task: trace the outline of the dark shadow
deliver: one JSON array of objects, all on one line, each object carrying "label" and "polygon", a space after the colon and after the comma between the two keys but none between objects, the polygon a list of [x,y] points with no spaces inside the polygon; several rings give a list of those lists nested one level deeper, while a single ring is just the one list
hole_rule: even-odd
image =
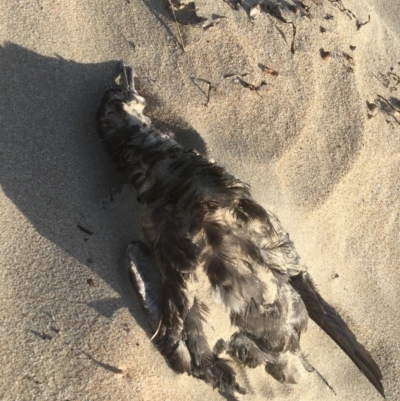
[{"label": "dark shadow", "polygon": [[326,52],[324,48],[320,48],[319,51],[321,58],[322,58],[328,53],[327,50]]},{"label": "dark shadow", "polygon": [[400,99],[392,96],[389,99],[389,100],[391,104],[396,110],[396,111],[400,112]]},{"label": "dark shadow", "polygon": [[[125,175],[118,172],[98,138],[95,117],[97,108],[105,90],[111,86],[118,63],[114,61],[95,64],[83,64],[57,57],[46,57],[11,43],[6,43],[0,50],[0,113],[2,120],[0,135],[0,184],[5,194],[26,217],[38,233],[93,271],[94,280],[85,277],[89,284],[96,285],[96,276],[102,278],[121,298],[97,301],[88,305],[109,318],[118,308],[127,307],[138,323],[150,335],[149,328],[138,301],[129,283],[128,273],[124,263],[126,247],[131,241],[140,237],[139,216],[140,208],[136,201],[136,192],[128,186],[121,195],[116,196],[125,186]],[[177,131],[186,137],[186,142],[203,151],[206,147],[195,130],[181,121]],[[49,274],[60,265],[56,263],[46,267]],[[43,277],[46,286],[51,286],[52,282]],[[34,332],[36,336],[43,338],[42,333]],[[169,129],[175,130],[170,124]]]},{"label": "dark shadow", "polygon": [[116,311],[124,307],[128,307],[130,306],[125,303],[123,298],[106,298],[104,299],[88,302],[88,306],[89,306],[95,310],[100,314],[105,317],[110,319]]},{"label": "dark shadow", "polygon": [[153,122],[156,127],[172,132],[175,134],[174,136],[177,141],[184,146],[185,149],[193,149],[197,151],[202,154],[207,155],[207,150],[205,142],[197,132],[197,131],[187,125],[187,123],[182,120],[178,118],[173,118],[174,124],[167,123],[162,121],[155,118]]},{"label": "dark shadow", "polygon": [[259,68],[263,71],[267,70],[270,68],[264,64],[260,63],[259,63],[257,64]]},{"label": "dark shadow", "polygon": [[167,22],[168,21],[173,21],[171,14],[168,9],[168,0],[163,1],[157,0],[141,0],[147,6],[149,10],[157,20],[166,30],[169,36],[173,37],[175,41],[180,48],[181,44],[179,39],[177,36],[171,29]]},{"label": "dark shadow", "polygon": [[147,91],[148,86],[143,84],[143,80],[135,78],[135,84],[139,93],[146,98],[147,105],[145,110],[146,114],[150,117],[154,126],[161,130],[168,131],[174,134],[174,138],[186,149],[194,149],[200,153],[206,155],[207,153],[207,147],[204,141],[197,131],[192,128],[188,123],[179,116],[172,114],[170,110],[167,110],[168,116],[168,121],[164,120],[158,111],[162,107],[162,103],[155,93]]},{"label": "dark shadow", "polygon": [[29,330],[31,333],[40,338],[43,340],[52,340],[52,336],[49,335],[43,332],[39,332],[34,330]]},{"label": "dark shadow", "polygon": [[81,351],[85,356],[97,365],[102,368],[116,374],[120,374],[123,373],[123,370],[119,369],[119,368],[103,362],[97,360],[88,353],[84,351]]},{"label": "dark shadow", "polygon": [[396,110],[395,104],[396,104],[397,99],[392,97],[390,99],[384,98],[378,95],[378,97],[375,101],[375,105],[376,103],[382,111],[387,114],[393,114]]},{"label": "dark shadow", "polygon": [[223,19],[227,18],[226,16],[217,14],[212,14],[211,18],[213,19],[211,20]]}]

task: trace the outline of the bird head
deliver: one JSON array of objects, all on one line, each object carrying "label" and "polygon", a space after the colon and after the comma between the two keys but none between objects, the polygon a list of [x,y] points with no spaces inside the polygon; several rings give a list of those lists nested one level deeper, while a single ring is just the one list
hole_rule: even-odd
[{"label": "bird head", "polygon": [[114,141],[119,134],[130,127],[135,126],[141,130],[147,128],[151,123],[150,119],[143,114],[146,103],[145,98],[139,95],[134,86],[132,67],[125,66],[122,62],[119,67],[119,83],[117,86],[107,90],[102,99],[101,104],[98,110],[97,119],[99,126],[99,132],[101,139],[105,142]]}]

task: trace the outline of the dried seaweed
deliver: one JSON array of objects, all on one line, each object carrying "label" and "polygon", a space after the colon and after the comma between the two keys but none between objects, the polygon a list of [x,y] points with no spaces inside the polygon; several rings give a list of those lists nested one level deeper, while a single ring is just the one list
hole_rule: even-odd
[{"label": "dried seaweed", "polygon": [[357,19],[356,25],[358,30],[362,28],[361,27],[369,23],[370,21],[370,15],[368,15],[368,20],[366,22],[362,23],[358,20]]},{"label": "dried seaweed", "polygon": [[343,4],[341,0],[330,0],[328,1],[338,7],[339,10],[345,14],[351,19],[354,18],[356,21],[357,30],[361,29],[361,27],[369,23],[370,21],[370,15],[368,15],[368,20],[365,22],[361,23],[359,20],[351,10],[346,8]]},{"label": "dried seaweed", "polygon": [[168,0],[169,2],[169,8],[173,16],[175,23],[177,27],[178,33],[180,39],[180,43],[183,51],[185,52],[186,51],[185,48],[182,35],[180,29],[178,21],[176,15],[175,11],[174,6],[171,1],[172,0]]},{"label": "dried seaweed", "polygon": [[343,56],[346,60],[347,61],[353,66],[355,65],[354,58],[347,53],[343,52],[342,54]]},{"label": "dried seaweed", "polygon": [[351,19],[352,19],[352,17],[357,20],[357,19],[353,12],[345,7],[342,2],[341,0],[327,0],[331,3],[338,7],[340,11],[344,13],[346,15]]},{"label": "dried seaweed", "polygon": [[264,3],[261,5],[263,10],[268,14],[272,16],[280,21],[284,23],[288,23],[288,22],[283,16],[280,8],[277,4],[270,2],[265,3],[267,4]]},{"label": "dried seaweed", "polygon": [[291,51],[294,55],[295,51],[295,47],[294,44],[297,31],[296,27],[292,21],[287,21],[283,16],[280,8],[277,4],[269,2],[267,4],[263,3],[261,6],[264,12],[275,18],[281,22],[292,26],[292,42],[290,48]]},{"label": "dried seaweed", "polygon": [[268,84],[264,81],[260,81],[262,82],[257,86],[256,86],[245,81],[242,78],[238,77],[233,81],[240,83],[243,87],[255,92],[260,96],[262,96],[257,92],[264,86]]},{"label": "dried seaweed", "polygon": [[210,101],[210,96],[211,90],[213,87],[211,83],[212,82],[207,81],[208,86],[207,93],[207,102],[203,105],[206,107],[207,107]]},{"label": "dried seaweed", "polygon": [[[191,80],[194,85],[205,95],[207,100],[206,103],[202,104],[206,107],[207,107],[210,101],[211,90],[215,88],[210,81],[206,80],[207,79],[191,77]],[[204,83],[207,85],[207,89],[204,91],[199,85],[196,81],[203,83]]]},{"label": "dried seaweed", "polygon": [[259,68],[262,70],[265,75],[271,75],[275,77],[279,76],[279,72],[273,69],[262,64],[258,64]]},{"label": "dried seaweed", "polygon": [[291,51],[294,55],[295,51],[295,47],[294,46],[296,34],[297,30],[295,25],[291,22],[287,22],[292,25],[293,31],[293,36],[291,46]]}]

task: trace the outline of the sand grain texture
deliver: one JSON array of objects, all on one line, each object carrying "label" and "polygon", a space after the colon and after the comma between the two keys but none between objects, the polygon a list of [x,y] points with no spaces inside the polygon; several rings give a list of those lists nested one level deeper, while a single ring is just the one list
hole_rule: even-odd
[{"label": "sand grain texture", "polygon": [[[176,132],[185,145],[206,153],[252,186],[255,199],[279,216],[324,297],[338,309],[363,344],[368,348],[382,370],[388,400],[400,400],[400,316],[399,312],[400,264],[400,134],[400,113],[389,115],[380,111],[368,120],[366,101],[373,102],[379,94],[400,108],[400,84],[388,83],[389,71],[400,76],[400,3],[396,0],[345,0],[345,5],[363,22],[371,15],[371,22],[357,30],[356,21],[325,0],[318,6],[310,0],[312,18],[288,11],[289,1],[281,1],[284,16],[296,24],[295,55],[290,52],[292,28],[261,12],[253,22],[243,9],[234,12],[223,0],[197,0],[198,15],[212,20],[214,14],[225,17],[205,31],[201,25],[180,27],[186,52],[182,50],[177,28],[163,0],[50,0],[4,0],[0,6],[0,89],[0,351],[1,363],[0,400],[116,400],[222,400],[221,396],[203,383],[187,376],[174,374],[149,341],[150,331],[122,267],[126,245],[140,235],[135,191],[127,187],[100,144],[96,134],[95,111],[103,92],[110,84],[119,59],[135,67],[139,89],[148,99],[148,113],[156,123]],[[237,370],[240,383],[250,391],[244,400],[381,400],[380,396],[331,340],[311,322],[302,344],[312,364],[323,374],[336,391],[337,397],[313,374],[305,375],[297,386],[283,386],[260,370]],[[265,83],[257,93],[241,85],[237,78],[255,86]],[[263,73],[263,66],[279,71],[278,77]],[[321,59],[321,50],[332,52],[329,61]],[[88,235],[77,224],[93,233]],[[212,86],[208,99],[208,81]]]}]

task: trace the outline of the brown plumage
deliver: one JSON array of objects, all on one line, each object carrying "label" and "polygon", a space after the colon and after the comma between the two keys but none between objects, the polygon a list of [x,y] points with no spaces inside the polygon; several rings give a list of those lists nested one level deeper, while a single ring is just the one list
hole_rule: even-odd
[{"label": "brown plumage", "polygon": [[[223,351],[250,368],[263,365],[268,373],[281,382],[295,383],[298,372],[292,359],[297,358],[309,370],[313,370],[300,353],[300,338],[307,325],[309,316],[337,343],[381,394],[384,395],[381,370],[335,310],[320,296],[288,236],[275,216],[268,212],[251,198],[248,186],[196,152],[183,149],[172,137],[153,127],[149,118],[144,115],[145,99],[138,94],[133,86],[132,71],[129,67],[122,67],[121,86],[106,91],[98,112],[99,134],[106,147],[120,167],[127,170],[138,193],[138,199],[143,205],[141,223],[147,245],[136,241],[127,248],[131,266],[131,278],[147,314],[154,334],[153,339],[176,372],[185,372],[209,383],[223,394],[234,397],[235,392],[246,393],[236,381],[235,372],[228,362],[219,356]],[[207,304],[210,299],[199,299],[190,284],[200,271],[207,276],[210,288],[227,309],[227,318],[237,330],[230,339],[221,339],[212,348],[207,342],[202,326],[209,312]],[[160,284],[149,275],[149,270],[154,263],[161,276]]]}]

